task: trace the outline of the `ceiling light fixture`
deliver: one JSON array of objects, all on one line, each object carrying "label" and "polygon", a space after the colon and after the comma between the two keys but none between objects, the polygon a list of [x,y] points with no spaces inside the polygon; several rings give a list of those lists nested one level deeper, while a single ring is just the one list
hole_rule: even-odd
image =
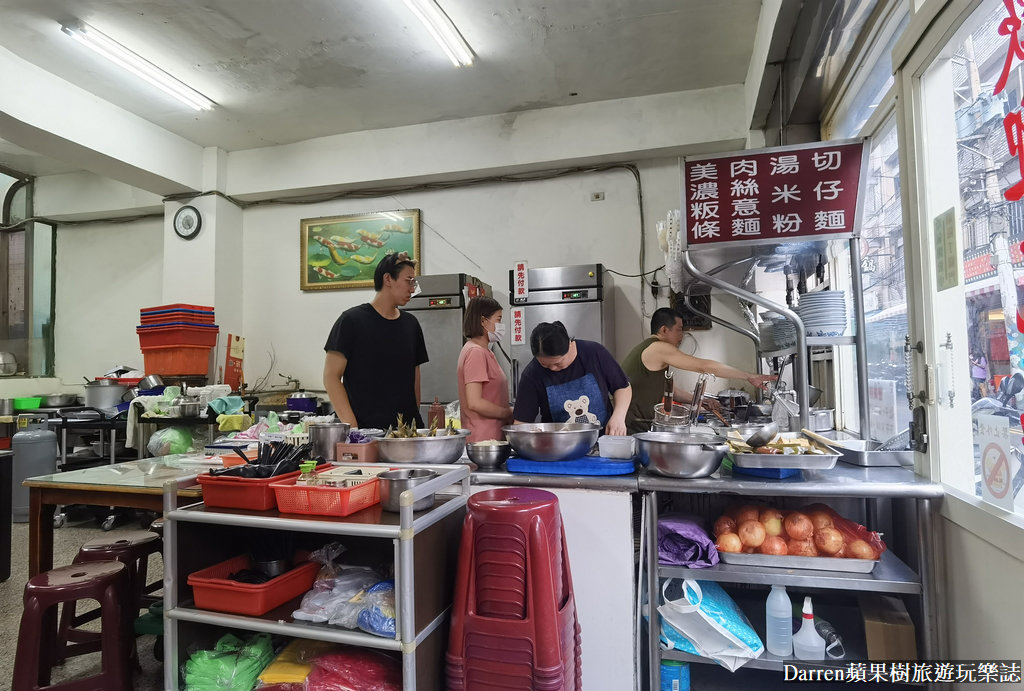
[{"label": "ceiling light fixture", "polygon": [[211,100],[102,33],[82,22],[72,22],[60,25],[62,32],[81,43],[85,46],[194,109],[198,111],[212,109],[215,104]]},{"label": "ceiling light fixture", "polygon": [[455,67],[470,66],[473,62],[474,56],[470,47],[461,35],[458,29],[447,15],[440,7],[435,0],[403,0],[405,4],[416,16],[427,29],[430,34],[442,49]]}]

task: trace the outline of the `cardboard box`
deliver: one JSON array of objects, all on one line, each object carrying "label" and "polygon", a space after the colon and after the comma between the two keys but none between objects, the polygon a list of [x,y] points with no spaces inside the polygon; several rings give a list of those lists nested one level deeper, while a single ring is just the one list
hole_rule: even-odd
[{"label": "cardboard box", "polygon": [[868,659],[874,661],[902,661],[917,660],[915,626],[902,600],[896,597],[872,594],[857,596],[864,624]]},{"label": "cardboard box", "polygon": [[369,442],[361,443],[356,443],[340,442],[336,444],[336,449],[335,462],[352,463],[365,463],[378,461],[378,456],[377,441],[372,438]]}]

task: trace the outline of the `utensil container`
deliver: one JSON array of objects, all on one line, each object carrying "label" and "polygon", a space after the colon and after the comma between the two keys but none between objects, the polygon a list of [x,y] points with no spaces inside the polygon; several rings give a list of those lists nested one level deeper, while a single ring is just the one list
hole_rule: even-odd
[{"label": "utensil container", "polygon": [[[395,512],[400,511],[400,497],[403,492],[432,479],[438,475],[435,471],[424,469],[399,469],[384,472],[379,475],[380,485],[380,499],[383,510]],[[435,495],[431,494],[415,501],[412,505],[413,511],[421,511],[432,507],[435,502]]]},{"label": "utensil container", "polygon": [[350,487],[309,486],[296,484],[298,473],[273,479],[280,480],[271,484],[271,489],[275,493],[278,510],[283,513],[290,513],[312,515],[347,516],[376,504],[380,501],[380,484],[377,476],[369,478],[363,483]]},{"label": "utensil container", "polygon": [[319,563],[306,561],[308,554],[302,553],[296,555],[295,562],[299,564],[288,571],[261,584],[243,583],[229,579],[230,574],[255,566],[249,554],[238,556],[190,574],[186,582],[193,590],[195,606],[200,609],[254,616],[259,616],[303,594],[311,588],[320,567]]}]

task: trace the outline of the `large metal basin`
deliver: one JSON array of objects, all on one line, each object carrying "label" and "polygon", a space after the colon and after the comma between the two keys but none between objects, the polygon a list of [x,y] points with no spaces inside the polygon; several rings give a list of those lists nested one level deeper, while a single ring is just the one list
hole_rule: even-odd
[{"label": "large metal basin", "polygon": [[716,435],[692,433],[680,434],[665,432],[645,432],[632,435],[637,439],[640,461],[652,471],[662,475],[680,478],[695,478],[709,476],[719,468],[723,459],[728,451],[728,447],[722,437]]},{"label": "large metal basin", "polygon": [[583,423],[527,423],[529,424],[509,425],[503,427],[506,438],[517,455],[530,460],[541,461],[559,461],[579,458],[587,454],[597,441],[600,430],[600,425]]},{"label": "large metal basin", "polygon": [[[377,438],[379,460],[387,462],[400,463],[448,464],[458,460],[463,454],[470,430],[460,429],[457,435],[437,436],[433,437],[423,436],[412,438]],[[426,435],[430,429],[418,429],[419,434]]]}]

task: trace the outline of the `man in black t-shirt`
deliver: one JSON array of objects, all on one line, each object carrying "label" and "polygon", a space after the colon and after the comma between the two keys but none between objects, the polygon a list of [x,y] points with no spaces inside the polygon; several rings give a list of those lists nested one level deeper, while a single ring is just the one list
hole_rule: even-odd
[{"label": "man in black t-shirt", "polygon": [[374,278],[375,296],[372,301],[346,310],[335,323],[325,344],[324,386],[340,420],[356,427],[385,429],[395,423],[398,413],[408,422],[415,420],[417,426],[424,426],[419,414],[420,388],[420,365],[429,361],[421,328],[414,315],[398,310],[409,301],[416,289],[415,264],[403,253],[385,255],[376,268]]}]

